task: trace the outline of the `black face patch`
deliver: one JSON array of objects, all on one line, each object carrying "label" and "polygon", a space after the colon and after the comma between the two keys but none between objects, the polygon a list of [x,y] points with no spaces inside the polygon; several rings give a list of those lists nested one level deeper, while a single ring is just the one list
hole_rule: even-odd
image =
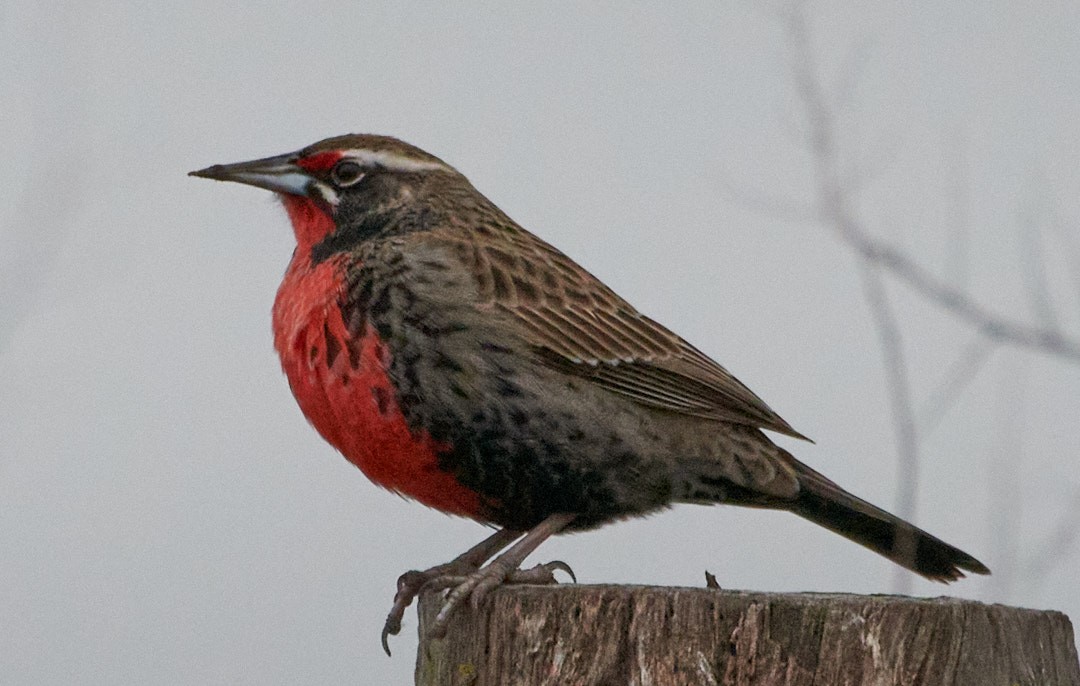
[{"label": "black face patch", "polygon": [[369,169],[362,179],[354,185],[340,189],[336,207],[333,212],[336,229],[311,248],[311,262],[317,264],[339,253],[351,251],[368,240],[429,229],[436,225],[438,218],[435,211],[427,204],[415,199],[413,191],[405,192],[406,187],[414,189],[420,182],[416,175]]},{"label": "black face patch", "polygon": [[311,252],[311,263],[315,265],[332,257],[336,254],[350,251],[361,243],[382,234],[389,222],[388,218],[378,215],[368,215],[355,222],[342,226],[339,223],[338,228],[312,247]]}]

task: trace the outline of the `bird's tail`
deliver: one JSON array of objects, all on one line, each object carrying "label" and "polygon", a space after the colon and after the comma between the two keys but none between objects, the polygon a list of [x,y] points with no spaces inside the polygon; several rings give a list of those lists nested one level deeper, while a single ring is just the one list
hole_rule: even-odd
[{"label": "bird's tail", "polygon": [[833,482],[786,454],[797,471],[801,489],[796,499],[786,504],[786,509],[868,548],[902,566],[931,580],[947,582],[963,578],[966,572],[989,575],[990,570],[975,558],[895,516],[845,491]]}]

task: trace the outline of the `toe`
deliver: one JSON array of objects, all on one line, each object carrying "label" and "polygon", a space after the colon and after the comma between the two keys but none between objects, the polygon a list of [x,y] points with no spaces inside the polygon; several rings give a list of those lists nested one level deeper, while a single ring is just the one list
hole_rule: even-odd
[{"label": "toe", "polygon": [[560,560],[554,560],[543,565],[543,567],[548,568],[549,572],[552,572],[552,576],[554,579],[553,570],[560,570],[566,573],[574,583],[577,583],[576,575],[568,564]]},{"label": "toe", "polygon": [[388,640],[390,635],[395,635],[400,631],[400,626],[396,629],[392,629],[388,622],[384,627],[381,636],[381,644],[385,653],[386,653],[388,657],[392,656],[389,646]]}]

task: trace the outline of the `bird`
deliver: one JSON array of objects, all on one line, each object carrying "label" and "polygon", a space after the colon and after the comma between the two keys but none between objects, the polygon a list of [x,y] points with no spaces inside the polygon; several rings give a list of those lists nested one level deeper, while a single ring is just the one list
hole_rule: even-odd
[{"label": "bird", "polygon": [[556,571],[574,572],[560,560],[521,569],[524,559],[552,535],[587,530],[683,504],[728,504],[791,512],[847,538],[928,579],[947,582],[990,570],[976,558],[846,491],[775,443],[769,433],[807,440],[722,365],[632,305],[558,249],[521,227],[444,160],[392,136],[350,134],[328,138],[291,153],[192,171],[193,176],[254,186],[277,194],[292,225],[297,243],[272,307],[273,342],[294,397],[316,431],[375,484],[445,513],[466,517],[495,528],[494,533],[450,562],[401,574],[381,642],[389,655],[388,637],[399,632],[406,609],[423,588],[448,591],[430,633],[444,636],[451,616],[465,603],[477,608],[490,590],[504,583],[553,583]]}]

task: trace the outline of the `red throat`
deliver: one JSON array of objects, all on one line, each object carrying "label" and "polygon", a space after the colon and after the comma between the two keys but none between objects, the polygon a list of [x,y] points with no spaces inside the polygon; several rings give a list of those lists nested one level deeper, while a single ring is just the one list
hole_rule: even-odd
[{"label": "red throat", "polygon": [[292,225],[298,246],[298,253],[305,255],[309,253],[312,246],[319,242],[334,230],[335,224],[333,218],[323,208],[310,198],[292,195],[282,195],[281,198]]},{"label": "red throat", "polygon": [[[323,436],[377,484],[449,513],[480,518],[484,508],[481,497],[438,468],[438,454],[447,448],[434,442],[425,432],[412,433],[397,403],[394,385],[388,374],[389,352],[370,326],[353,336],[346,328],[340,303],[344,292],[346,263],[340,258],[311,264],[311,248],[335,230],[335,222],[324,206],[305,196],[281,195],[295,233],[297,247],[273,307],[275,344],[291,387],[303,413]],[[317,153],[296,163],[308,171],[331,167],[341,156],[338,152]]]}]

